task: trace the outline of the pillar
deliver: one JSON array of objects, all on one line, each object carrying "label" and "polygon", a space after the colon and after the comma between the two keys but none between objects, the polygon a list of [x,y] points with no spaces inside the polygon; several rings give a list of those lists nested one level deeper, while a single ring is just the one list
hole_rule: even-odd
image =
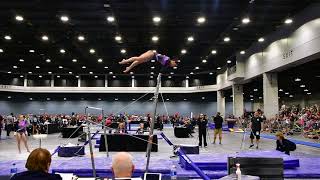
[{"label": "pillar", "polygon": [[189,79],[186,79],[185,87],[188,88],[189,86]]},{"label": "pillar", "polygon": [[279,110],[278,93],[278,82],[277,73],[263,73],[263,96],[264,104],[263,102],[264,109],[264,113],[267,118],[270,118],[275,116],[276,113],[277,115]]},{"label": "pillar", "polygon": [[136,79],[132,78],[132,87],[135,87],[135,80]]},{"label": "pillar", "polygon": [[108,87],[108,77],[109,76],[105,75],[105,87]]},{"label": "pillar", "polygon": [[25,75],[24,78],[24,87],[27,87],[27,82],[28,78],[27,80],[27,75]]},{"label": "pillar", "polygon": [[51,75],[51,79],[50,84],[51,87],[54,87],[54,75]]},{"label": "pillar", "polygon": [[220,112],[222,117],[225,117],[225,99],[223,90],[219,90],[218,92],[217,90],[217,112]]},{"label": "pillar", "polygon": [[232,86],[233,96],[233,115],[236,117],[241,117],[243,115],[244,109],[243,91],[243,85],[236,84]]},{"label": "pillar", "polygon": [[78,82],[78,87],[81,87],[81,75],[79,75]]}]

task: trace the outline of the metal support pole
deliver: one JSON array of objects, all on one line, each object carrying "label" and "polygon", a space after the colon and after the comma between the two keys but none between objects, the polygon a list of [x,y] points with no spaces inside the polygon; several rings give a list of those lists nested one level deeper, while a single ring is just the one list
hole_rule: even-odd
[{"label": "metal support pole", "polygon": [[153,141],[153,137],[154,125],[156,117],[157,107],[158,101],[159,89],[161,81],[161,73],[159,73],[157,79],[157,85],[156,90],[154,94],[154,110],[153,119],[151,119],[150,126],[149,137],[147,149],[147,158],[146,169],[146,173],[148,172],[150,159],[150,155],[152,147]]},{"label": "metal support pole", "polygon": [[[96,174],[95,163],[94,164],[93,150],[91,138],[90,125],[89,121],[87,121],[88,125],[87,127],[88,129],[88,137],[90,152],[91,161],[92,165],[93,175],[95,179],[97,178]],[[87,109],[89,107],[86,107],[85,110],[86,118],[88,118]]]},{"label": "metal support pole", "polygon": [[[104,130],[104,135],[105,145],[107,157],[109,157],[108,145],[107,138],[107,133],[106,132],[107,126],[105,126],[105,122],[103,122],[103,126],[102,126]],[[102,120],[104,120],[104,112],[102,109]]]}]

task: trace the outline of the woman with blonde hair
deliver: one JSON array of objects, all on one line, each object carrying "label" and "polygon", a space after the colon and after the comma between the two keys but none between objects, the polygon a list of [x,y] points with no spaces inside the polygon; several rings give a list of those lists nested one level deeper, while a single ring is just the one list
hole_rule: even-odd
[{"label": "woman with blonde hair", "polygon": [[23,115],[20,115],[19,118],[18,124],[18,128],[15,134],[16,134],[16,137],[18,149],[19,153],[21,153],[21,149],[20,147],[21,141],[23,142],[27,150],[27,152],[31,152],[30,151],[28,147],[27,140],[27,129],[26,129],[28,125],[28,123]]}]

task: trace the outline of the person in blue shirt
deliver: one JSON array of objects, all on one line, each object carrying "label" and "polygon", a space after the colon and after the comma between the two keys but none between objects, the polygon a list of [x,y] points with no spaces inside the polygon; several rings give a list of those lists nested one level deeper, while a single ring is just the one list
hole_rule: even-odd
[{"label": "person in blue shirt", "polygon": [[48,173],[51,163],[51,155],[49,151],[45,149],[39,148],[37,148],[31,152],[28,158],[25,167],[29,170],[19,173],[18,173],[12,176],[10,180],[62,180],[61,176],[57,174],[52,174]]}]

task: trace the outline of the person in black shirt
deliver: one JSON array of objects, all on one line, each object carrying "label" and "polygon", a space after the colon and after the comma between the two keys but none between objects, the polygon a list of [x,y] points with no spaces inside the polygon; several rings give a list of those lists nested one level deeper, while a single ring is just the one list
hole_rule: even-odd
[{"label": "person in black shirt", "polygon": [[206,132],[208,120],[204,118],[204,115],[202,114],[201,113],[197,122],[199,130],[199,147],[202,147],[202,139],[203,137],[204,143],[203,142],[205,148],[206,146],[207,148],[206,136]]},{"label": "person in black shirt", "polygon": [[219,135],[219,144],[221,144],[222,138],[222,127],[223,119],[220,115],[220,112],[218,112],[216,116],[217,117],[214,117],[215,128],[214,131],[214,139],[213,144],[215,144],[217,135]]},{"label": "person in black shirt", "polygon": [[258,150],[259,146],[260,134],[262,126],[263,120],[261,117],[259,112],[257,111],[253,114],[255,115],[251,118],[250,129],[251,127],[251,132],[250,136],[251,142],[250,148],[251,148],[255,145],[253,143],[254,137],[256,138],[256,142],[257,146],[256,147]]},{"label": "person in black shirt", "polygon": [[276,146],[277,144],[276,150],[283,152],[285,152],[285,154],[290,155],[290,151],[294,151],[296,149],[296,145],[295,143],[290,141],[286,139],[285,138],[283,134],[284,133],[278,132],[276,134],[277,141],[276,142]]}]

